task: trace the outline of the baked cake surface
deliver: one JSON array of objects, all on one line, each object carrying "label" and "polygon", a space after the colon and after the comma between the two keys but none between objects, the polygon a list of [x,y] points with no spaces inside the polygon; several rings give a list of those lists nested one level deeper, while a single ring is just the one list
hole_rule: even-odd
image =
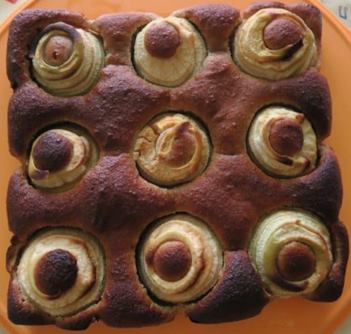
[{"label": "baked cake surface", "polygon": [[329,135],[331,126],[331,105],[329,89],[325,78],[318,72],[321,34],[321,18],[317,8],[304,4],[289,6],[278,3],[254,4],[241,13],[227,5],[204,5],[178,10],[165,19],[151,13],[111,13],[90,21],[80,14],[62,10],[26,10],[17,15],[10,28],[7,60],[8,76],[14,91],[8,110],[10,151],[23,163],[10,180],[7,205],[9,226],[14,236],[6,258],[11,277],[8,294],[8,315],[13,322],[21,324],[53,324],[70,329],[80,329],[99,319],[112,326],[146,326],[172,320],[181,305],[193,322],[210,323],[239,320],[257,315],[269,300],[300,294],[309,299],[320,301],[333,301],[341,295],[348,255],[348,234],[338,218],[342,197],[340,173],[333,151],[322,142]]}]

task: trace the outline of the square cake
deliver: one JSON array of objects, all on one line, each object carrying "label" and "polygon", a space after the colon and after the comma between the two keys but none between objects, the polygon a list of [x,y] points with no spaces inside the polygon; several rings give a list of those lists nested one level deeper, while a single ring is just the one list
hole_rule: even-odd
[{"label": "square cake", "polygon": [[331,100],[327,81],[319,72],[321,41],[321,15],[315,7],[306,4],[286,5],[274,2],[253,5],[242,12],[228,5],[204,5],[181,9],[164,18],[152,13],[140,12],[109,14],[90,20],[76,12],[46,9],[22,11],[12,22],[8,38],[7,70],[13,91],[8,110],[10,152],[22,163],[9,182],[7,206],[9,227],[14,236],[7,254],[7,269],[11,275],[8,293],[8,316],[14,323],[27,325],[52,324],[69,329],[84,329],[97,319],[116,327],[155,325],[172,320],[182,307],[192,322],[215,323],[239,320],[257,315],[269,300],[299,295],[311,300],[328,302],[336,300],[342,292],[348,255],[348,236],[338,217],[343,195],[340,172],[333,150],[323,143],[331,128]]}]

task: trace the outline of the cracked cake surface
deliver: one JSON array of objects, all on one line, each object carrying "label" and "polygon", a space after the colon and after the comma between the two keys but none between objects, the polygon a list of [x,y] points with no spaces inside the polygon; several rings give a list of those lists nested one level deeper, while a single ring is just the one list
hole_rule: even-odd
[{"label": "cracked cake surface", "polygon": [[333,150],[323,142],[330,134],[332,117],[330,92],[326,79],[319,73],[322,23],[318,9],[308,4],[287,5],[276,2],[252,4],[242,12],[229,5],[201,5],[177,10],[165,17],[145,12],[111,13],[89,20],[81,14],[67,10],[37,9],[23,11],[14,18],[9,33],[7,56],[7,72],[13,91],[8,110],[8,133],[10,153],[22,163],[9,180],[7,202],[8,222],[13,238],[7,253],[7,269],[11,276],[8,292],[8,316],[15,324],[54,324],[65,329],[84,329],[97,319],[116,327],[136,327],[160,324],[172,320],[181,307],[193,323],[216,323],[241,320],[257,315],[270,300],[300,295],[311,300],[327,302],[336,300],[342,293],[348,254],[348,235],[338,216],[342,200],[342,185],[339,167]]}]

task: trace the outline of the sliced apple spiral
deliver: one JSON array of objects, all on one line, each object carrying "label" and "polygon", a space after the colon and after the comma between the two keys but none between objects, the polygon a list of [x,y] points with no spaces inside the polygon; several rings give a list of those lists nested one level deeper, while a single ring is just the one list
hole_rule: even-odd
[{"label": "sliced apple spiral", "polygon": [[134,62],[137,72],[144,78],[149,81],[158,85],[172,87],[179,86],[191,77],[201,66],[206,54],[206,49],[205,44],[201,36],[187,20],[175,17],[167,17],[154,20],[145,26],[137,35],[134,47]]},{"label": "sliced apple spiral", "polygon": [[193,301],[205,294],[215,283],[218,279],[223,263],[223,251],[215,235],[210,231],[206,225],[196,218],[183,214],[176,214],[160,221],[143,239],[139,256],[139,270],[141,278],[145,285],[155,296],[161,300],[173,303],[183,303]]},{"label": "sliced apple spiral", "polygon": [[248,140],[249,148],[254,159],[263,169],[269,173],[279,177],[296,177],[307,173],[313,170],[316,165],[318,153],[316,136],[311,124],[304,115],[286,107],[280,107],[268,107],[259,112],[252,123],[248,133]]},{"label": "sliced apple spiral", "polygon": [[264,8],[255,13],[245,21],[237,31],[233,47],[235,61],[244,71],[256,77],[272,80],[279,80],[300,74],[317,62],[317,49],[314,34],[301,18],[297,15],[287,10],[280,8]]},{"label": "sliced apple spiral", "polygon": [[332,249],[329,232],[325,225],[316,217],[310,213],[290,210],[279,211],[268,216],[261,221],[255,231],[249,246],[249,254],[257,270],[261,277],[267,291],[274,296],[279,297],[285,297],[296,294],[308,294],[315,290],[326,277],[331,267],[333,260]]},{"label": "sliced apple spiral", "polygon": [[32,146],[28,163],[28,175],[32,183],[38,187],[48,189],[56,189],[68,186],[79,180],[98,159],[98,152],[95,144],[90,137],[82,133],[73,131],[66,129],[61,129],[57,128],[45,132],[38,137],[34,142]]},{"label": "sliced apple spiral", "polygon": [[198,123],[189,117],[182,114],[163,114],[150,122],[138,135],[134,149],[134,158],[143,176],[150,181],[161,186],[174,186],[178,184],[190,181],[203,172],[207,165],[210,157],[211,147],[208,136]]},{"label": "sliced apple spiral", "polygon": [[44,90],[54,95],[63,96],[69,96],[82,95],[88,92],[97,81],[105,60],[104,50],[101,42],[97,36],[90,32],[75,28],[67,24],[61,22],[49,25],[43,32],[42,36],[36,46],[32,61],[34,78]]},{"label": "sliced apple spiral", "polygon": [[22,254],[16,272],[18,282],[23,293],[29,299],[39,308],[50,315],[60,317],[77,313],[81,310],[98,301],[103,289],[105,268],[103,251],[97,241],[91,236],[78,229],[66,228],[54,228],[38,233],[29,243]]}]

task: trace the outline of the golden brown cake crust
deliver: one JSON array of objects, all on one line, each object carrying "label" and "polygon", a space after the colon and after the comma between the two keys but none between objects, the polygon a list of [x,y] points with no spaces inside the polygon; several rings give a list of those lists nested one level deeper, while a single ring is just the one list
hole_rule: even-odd
[{"label": "golden brown cake crust", "polygon": [[240,14],[238,10],[230,6],[222,4],[217,4],[213,5],[200,5],[176,11],[173,15],[180,17],[186,18],[195,25],[204,37],[209,51],[210,52],[228,51],[229,47],[228,40],[240,22]]},{"label": "golden brown cake crust", "polygon": [[[241,71],[232,59],[229,41],[241,21],[239,11],[227,5],[202,5],[176,11],[174,15],[190,20],[202,34],[208,49],[208,55],[199,71],[181,86],[170,89],[149,83],[138,76],[133,67],[131,53],[135,33],[158,16],[150,13],[128,13],[104,15],[91,22],[79,14],[60,10],[25,10],[15,18],[10,28],[7,61],[8,74],[14,93],[10,101],[8,115],[10,152],[25,164],[32,141],[42,131],[58,124],[71,124],[85,129],[95,141],[100,151],[100,159],[73,188],[63,192],[47,192],[35,188],[30,184],[23,168],[16,170],[9,183],[7,204],[9,226],[15,237],[8,252],[7,265],[12,277],[9,287],[8,302],[9,317],[13,322],[23,324],[39,324],[52,323],[65,328],[80,329],[99,319],[112,326],[137,326],[152,325],[172,320],[177,308],[154,301],[139,280],[135,258],[135,250],[142,233],[151,222],[178,212],[187,213],[207,223],[217,236],[224,250],[224,268],[218,281],[206,296],[186,306],[186,311],[192,321],[206,323],[238,320],[256,315],[269,300],[246,251],[254,228],[261,217],[281,208],[296,208],[313,212],[327,225],[332,235],[334,263],[327,279],[309,298],[324,301],[335,300],[341,294],[348,255],[348,241],[346,232],[338,217],[342,196],[342,188],[339,169],[334,153],[321,142],[329,135],[331,127],[331,105],[329,88],[325,78],[313,67],[295,77],[278,81],[267,81],[253,77]],[[17,265],[16,259],[32,234],[42,228],[68,226],[81,229],[95,236],[103,247],[106,260],[105,285],[101,300],[75,315],[59,319],[44,314],[23,297],[14,273]],[[205,172],[190,182],[174,188],[162,188],[148,182],[140,176],[132,156],[136,135],[153,117],[169,110],[176,110],[200,119],[207,128],[213,146],[211,160]],[[59,21],[97,33],[103,41],[106,54],[106,64],[96,85],[86,95],[65,98],[49,95],[31,79],[28,57],[30,51],[27,47],[47,25]],[[291,179],[273,178],[260,169],[248,155],[246,144],[247,131],[257,111],[268,105],[284,105],[304,113],[313,126],[321,150],[317,168],[307,175]],[[319,47],[321,34],[321,18],[317,9],[308,5],[287,6],[277,3],[252,5],[242,13],[244,20],[263,7],[279,7],[288,9],[303,18],[312,31]]]},{"label": "golden brown cake crust", "polygon": [[240,250],[238,251],[230,251],[225,254],[225,265],[223,275],[213,290],[201,300],[197,303],[188,307],[186,311],[190,319],[195,322],[204,323],[216,323],[243,319],[257,315],[261,310],[268,300],[267,296],[263,293],[260,280],[253,268],[246,252]]}]

